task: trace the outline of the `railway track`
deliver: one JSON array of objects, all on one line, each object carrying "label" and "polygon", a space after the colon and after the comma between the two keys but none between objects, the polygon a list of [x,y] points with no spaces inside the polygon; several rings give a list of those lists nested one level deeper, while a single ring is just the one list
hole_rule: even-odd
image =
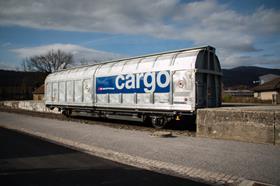
[{"label": "railway track", "polygon": [[99,125],[105,126],[118,129],[132,130],[143,131],[151,132],[152,133],[160,131],[165,132],[172,132],[173,137],[174,136],[189,136],[194,137],[196,136],[195,129],[195,122],[193,121],[189,121],[185,120],[174,123],[171,124],[169,128],[163,129],[156,129],[151,126],[148,124],[142,122],[132,121],[128,121],[112,119],[108,119],[92,117],[84,116],[79,116],[67,117],[61,114],[48,113],[42,112],[38,112],[20,109],[16,109],[2,106],[0,108],[0,112],[8,112],[22,114],[31,116],[38,117],[53,119],[59,120],[68,121],[78,122],[82,124]]}]

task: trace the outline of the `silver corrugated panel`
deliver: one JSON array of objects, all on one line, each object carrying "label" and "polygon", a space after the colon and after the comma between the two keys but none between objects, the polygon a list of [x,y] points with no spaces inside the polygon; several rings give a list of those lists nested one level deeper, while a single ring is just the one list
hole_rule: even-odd
[{"label": "silver corrugated panel", "polygon": [[73,86],[73,81],[67,81],[66,84],[67,93],[66,98],[68,99],[66,99],[68,103],[72,103],[74,99],[73,95],[74,91]]},{"label": "silver corrugated panel", "polygon": [[98,94],[97,97],[97,104],[107,104],[108,102],[108,95],[106,94]]},{"label": "silver corrugated panel", "polygon": [[154,93],[154,103],[157,104],[169,104],[169,93]]},{"label": "silver corrugated panel", "polygon": [[74,99],[75,103],[81,103],[82,101],[82,80],[76,80],[74,83],[74,94],[75,98]]},{"label": "silver corrugated panel", "polygon": [[120,102],[120,94],[110,94],[109,96],[109,100],[110,104],[119,104]]},{"label": "silver corrugated panel", "polygon": [[51,102],[52,98],[52,83],[46,83],[45,88],[45,99],[47,102]]},{"label": "silver corrugated panel", "polygon": [[59,82],[59,102],[60,102],[64,103],[65,101],[66,94],[64,93],[66,93],[65,90],[66,86],[65,88],[65,82]]},{"label": "silver corrugated panel", "polygon": [[127,105],[130,104],[128,105],[135,104],[135,97],[134,96],[136,95],[132,94],[122,94],[122,103]]},{"label": "silver corrugated panel", "polygon": [[85,79],[83,82],[83,102],[88,103],[92,102],[92,90],[93,92],[92,85],[92,79]]},{"label": "silver corrugated panel", "polygon": [[56,82],[55,81],[52,85],[52,102],[58,102],[58,83]]},{"label": "silver corrugated panel", "polygon": [[195,68],[195,64],[198,52],[199,51],[194,51],[192,52],[187,52],[178,54],[175,59],[174,64],[173,64],[176,69],[190,69],[190,70]]},{"label": "silver corrugated panel", "polygon": [[143,104],[144,105],[152,103],[151,102],[151,94],[149,93],[138,93],[137,96],[137,104],[139,105]]}]

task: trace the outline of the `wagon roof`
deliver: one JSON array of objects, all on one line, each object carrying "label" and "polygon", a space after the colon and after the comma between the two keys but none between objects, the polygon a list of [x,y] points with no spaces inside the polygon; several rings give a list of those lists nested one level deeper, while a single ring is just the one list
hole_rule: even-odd
[{"label": "wagon roof", "polygon": [[130,60],[140,58],[149,57],[159,55],[174,53],[182,52],[187,51],[192,51],[205,49],[209,49],[213,51],[215,51],[215,48],[209,45],[204,46],[191,48],[187,48],[175,50],[168,51],[157,53],[150,54],[138,56],[130,57],[126,58],[122,58],[114,60],[106,61],[98,63],[87,65],[77,66],[65,69],[62,69],[55,72],[58,72],[65,71],[73,69],[88,67],[92,66],[97,65],[108,63],[111,63],[121,61]]}]

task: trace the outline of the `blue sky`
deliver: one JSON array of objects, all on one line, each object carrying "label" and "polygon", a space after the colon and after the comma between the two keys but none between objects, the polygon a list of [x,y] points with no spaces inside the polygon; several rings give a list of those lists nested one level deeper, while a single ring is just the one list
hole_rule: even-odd
[{"label": "blue sky", "polygon": [[222,0],[196,1],[162,0],[106,0],[84,0],[80,1],[72,0],[52,0],[48,1],[28,0],[24,1],[16,0],[0,1],[0,69],[19,69],[23,59],[34,55],[43,54],[53,49],[60,49],[73,54],[77,64],[82,58],[89,62],[96,60],[106,60],[118,58],[192,47],[203,45],[211,45],[217,48],[217,52],[223,68],[229,68],[240,66],[259,66],[271,68],[280,68],[280,1],[264,0],[234,0],[228,1]]}]

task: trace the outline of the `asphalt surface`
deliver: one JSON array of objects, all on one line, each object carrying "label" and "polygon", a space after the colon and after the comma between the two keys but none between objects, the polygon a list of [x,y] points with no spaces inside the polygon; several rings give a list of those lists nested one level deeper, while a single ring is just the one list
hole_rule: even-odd
[{"label": "asphalt surface", "polygon": [[206,185],[188,180],[157,173],[128,166],[93,156],[54,144],[49,142],[43,141],[37,138],[6,129],[0,128],[0,147],[1,151],[0,156],[0,176],[1,184],[8,185],[117,185],[121,186],[126,185],[169,185],[202,185]]},{"label": "asphalt surface", "polygon": [[117,129],[93,124],[89,125],[77,122],[61,121],[18,114],[0,112],[0,126],[7,127],[21,128],[55,136],[81,143],[132,155],[142,157],[148,159],[171,163],[188,167],[196,168],[208,171],[227,174],[272,184],[280,185],[280,179],[279,175],[280,169],[280,147],[268,144],[256,144],[225,140],[218,140],[203,138],[183,136],[179,136],[172,138],[160,138],[152,137],[150,132],[131,130]]}]

